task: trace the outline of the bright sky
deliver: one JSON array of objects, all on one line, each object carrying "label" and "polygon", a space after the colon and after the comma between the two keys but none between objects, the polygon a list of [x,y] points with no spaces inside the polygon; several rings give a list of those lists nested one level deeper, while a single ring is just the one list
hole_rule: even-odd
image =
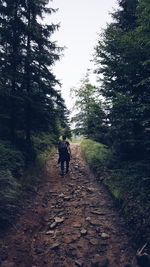
[{"label": "bright sky", "polygon": [[[51,20],[55,23],[60,23],[59,31],[53,34],[53,39],[57,41],[58,45],[67,47],[64,51],[64,55],[62,59],[57,62],[53,70],[56,75],[57,79],[59,79],[62,84],[62,95],[65,100],[67,107],[71,109],[70,89],[78,84],[85,75],[88,68],[92,69],[94,67],[90,61],[94,52],[94,47],[97,43],[98,38],[98,34],[100,33],[102,28],[105,28],[106,24],[112,20],[109,13],[113,11],[113,9],[117,7],[117,0],[53,0],[49,5],[51,8],[60,8],[55,14],[51,15]],[[91,81],[92,83],[97,79],[91,75]]]}]

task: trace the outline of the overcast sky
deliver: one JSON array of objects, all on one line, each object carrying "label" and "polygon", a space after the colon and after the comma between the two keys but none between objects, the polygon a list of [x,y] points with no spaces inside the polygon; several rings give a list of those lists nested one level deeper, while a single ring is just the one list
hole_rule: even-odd
[{"label": "overcast sky", "polygon": [[[111,21],[111,17],[109,13],[113,11],[117,6],[117,0],[54,0],[48,5],[51,7],[60,9],[56,13],[50,16],[50,21],[51,20],[55,23],[60,23],[60,27],[58,32],[53,35],[53,39],[57,41],[58,45],[67,47],[64,52],[64,56],[61,61],[57,62],[53,70],[56,75],[57,79],[61,80],[62,86],[62,95],[66,102],[67,107],[71,109],[71,100],[69,95],[70,89],[78,84],[83,76],[86,74],[86,69],[94,67],[90,61],[94,52],[94,47],[97,43],[98,35],[101,31],[102,28],[105,28],[106,24]],[[93,76],[91,76],[91,82],[94,82]]]}]

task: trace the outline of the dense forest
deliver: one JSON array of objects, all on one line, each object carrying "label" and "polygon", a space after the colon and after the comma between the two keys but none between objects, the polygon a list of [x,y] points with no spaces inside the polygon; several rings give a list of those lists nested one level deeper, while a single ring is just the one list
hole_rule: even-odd
[{"label": "dense forest", "polygon": [[94,60],[99,84],[96,88],[91,85],[87,75],[81,82],[81,87],[72,89],[77,97],[76,105],[80,111],[72,120],[77,121],[77,131],[84,134],[88,137],[94,140],[103,142],[114,147],[115,151],[122,157],[141,158],[149,157],[150,153],[150,109],[149,102],[150,98],[149,83],[149,53],[150,49],[149,42],[149,25],[150,21],[149,12],[150,5],[148,1],[139,1],[135,0],[131,1],[124,0],[119,2],[119,9],[112,14],[114,20],[99,36],[98,44],[95,48]]},{"label": "dense forest", "polygon": [[58,29],[58,25],[51,24],[46,26],[43,19],[46,14],[50,15],[57,10],[47,7],[49,1],[45,0],[1,0],[0,3],[0,95],[0,189],[0,225],[7,225],[13,218],[17,208],[18,199],[21,197],[23,188],[27,184],[22,177],[25,169],[31,165],[35,161],[37,157],[56,144],[59,136],[65,131],[70,134],[68,123],[68,112],[60,93],[55,87],[59,82],[53,73],[52,68],[55,62],[60,59],[63,48],[57,46],[55,41],[51,41],[52,34]]},{"label": "dense forest", "polygon": [[[146,0],[118,0],[118,9],[112,13],[113,21],[100,33],[94,51],[95,74],[97,78],[97,87],[91,84],[88,74],[83,78],[79,87],[71,90],[76,99],[75,107],[78,111],[73,119],[75,126],[74,134],[84,136],[87,140],[83,141],[81,147],[99,180],[103,180],[118,201],[122,211],[127,218],[128,224],[133,228],[135,240],[140,243],[149,240],[149,220],[147,215],[150,211],[150,168],[149,164],[150,156],[150,45],[150,2]],[[63,48],[58,46],[51,38],[52,34],[60,27],[54,24],[46,25],[43,18],[47,13],[50,17],[56,10],[47,7],[49,0],[0,0],[0,123],[0,226],[5,226],[11,223],[20,204],[19,199],[24,196],[24,191],[35,190],[31,186],[34,181],[28,180],[24,174],[25,170],[38,160],[42,159],[45,152],[57,144],[57,138],[64,133],[71,138],[71,133],[68,121],[68,112],[60,92],[56,88],[60,78],[55,77],[52,69],[56,61],[60,59]]]},{"label": "dense forest", "polygon": [[[98,176],[102,176],[102,166],[104,171],[108,166],[109,172],[109,178],[103,180],[108,186],[113,195],[118,199],[122,210],[128,219],[128,223],[134,230],[134,237],[136,241],[149,240],[149,220],[147,217],[150,211],[150,169],[149,165],[150,153],[150,40],[150,2],[147,0],[118,0],[118,9],[112,13],[113,22],[107,25],[106,29],[99,34],[98,41],[96,45],[93,60],[95,64],[95,70],[98,85],[96,87],[91,84],[87,73],[79,87],[73,89],[73,93],[77,98],[75,105],[77,108],[77,112],[73,119],[76,126],[74,131],[81,134],[94,141],[92,144],[90,140],[83,143],[83,149],[87,154],[87,158],[92,167],[96,172]],[[103,152],[103,158],[101,155],[101,148]],[[106,145],[101,147],[99,143]],[[92,153],[94,148],[95,154]],[[108,151],[108,159],[106,156]]]}]

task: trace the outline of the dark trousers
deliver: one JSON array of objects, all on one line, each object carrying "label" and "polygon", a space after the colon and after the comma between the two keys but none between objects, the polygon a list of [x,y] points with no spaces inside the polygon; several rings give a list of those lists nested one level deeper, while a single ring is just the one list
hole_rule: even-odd
[{"label": "dark trousers", "polygon": [[64,172],[64,167],[66,161],[66,172],[68,172],[69,168],[69,160],[62,160],[61,163],[61,171]]}]

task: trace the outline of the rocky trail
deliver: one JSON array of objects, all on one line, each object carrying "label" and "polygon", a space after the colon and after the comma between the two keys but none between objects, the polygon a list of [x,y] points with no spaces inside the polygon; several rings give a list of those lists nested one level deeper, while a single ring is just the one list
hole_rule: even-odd
[{"label": "rocky trail", "polygon": [[129,240],[124,222],[116,210],[114,202],[103,185],[99,183],[89,169],[81,154],[79,144],[71,144],[73,158],[70,165],[70,172],[62,178],[59,174],[59,170],[57,166],[57,161],[58,155],[55,154],[46,164],[46,173],[36,195],[29,199],[22,213],[15,226],[5,235],[1,241],[2,246],[0,258],[2,267],[75,267],[79,266],[88,267],[136,267],[135,257],[135,253]]}]

